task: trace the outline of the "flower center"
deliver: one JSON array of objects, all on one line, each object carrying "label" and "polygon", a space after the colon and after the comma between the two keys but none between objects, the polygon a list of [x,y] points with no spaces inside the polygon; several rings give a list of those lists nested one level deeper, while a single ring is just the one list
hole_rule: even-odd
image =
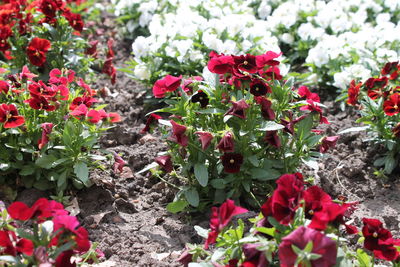
[{"label": "flower center", "polygon": [[199,100],[203,100],[203,97],[199,97]]},{"label": "flower center", "polygon": [[6,116],[6,120],[8,121],[11,117],[12,119],[12,114],[8,113]]},{"label": "flower center", "polygon": [[313,210],[309,210],[308,214],[310,215],[314,215],[314,211]]},{"label": "flower center", "polygon": [[259,87],[256,87],[255,90],[258,91],[260,90]]},{"label": "flower center", "polygon": [[396,103],[394,106],[395,107],[393,108],[397,110],[398,109],[398,105]]},{"label": "flower center", "polygon": [[243,63],[244,65],[248,65],[248,61],[244,61]]},{"label": "flower center", "polygon": [[378,235],[375,231],[373,234],[374,239],[375,238],[379,237],[378,236]]},{"label": "flower center", "polygon": [[232,164],[236,161],[234,159],[230,159],[229,163],[230,162]]}]

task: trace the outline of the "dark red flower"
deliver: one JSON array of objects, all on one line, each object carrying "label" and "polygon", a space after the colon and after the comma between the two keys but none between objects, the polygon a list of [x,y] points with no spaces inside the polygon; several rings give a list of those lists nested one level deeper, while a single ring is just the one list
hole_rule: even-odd
[{"label": "dark red flower", "polygon": [[74,254],[73,250],[66,250],[68,251],[63,251],[57,258],[55,263],[55,267],[76,267],[76,263],[71,263],[71,258]]},{"label": "dark red flower", "polygon": [[223,54],[219,55],[217,54],[213,54],[213,55],[210,59],[207,66],[211,73],[222,74],[229,73],[232,71],[232,67],[235,63],[233,57],[231,56],[226,56]]},{"label": "dark red flower", "polygon": [[72,112],[70,112],[71,115],[79,119],[81,117],[85,117],[87,115],[88,109],[86,105],[82,104],[79,105],[79,106],[75,108]]},{"label": "dark red flower", "polygon": [[90,46],[86,49],[85,54],[92,56],[93,58],[97,58],[97,54],[98,54],[97,50],[97,46],[99,42],[98,40],[92,40],[94,41],[90,41],[89,44]]},{"label": "dark red flower", "polygon": [[395,61],[397,62],[390,62],[386,63],[384,67],[382,68],[381,73],[383,75],[390,75],[394,72],[398,70],[398,65],[399,61]]},{"label": "dark red flower", "polygon": [[42,123],[41,126],[42,130],[42,134],[41,138],[38,143],[39,150],[40,149],[42,149],[49,141],[49,134],[51,134],[53,127],[53,123]]},{"label": "dark red flower", "polygon": [[240,77],[243,76],[244,72],[251,73],[256,73],[258,70],[256,63],[256,57],[252,55],[248,54],[247,55],[233,56],[234,63],[233,70],[235,75]]},{"label": "dark red flower", "polygon": [[8,42],[8,38],[13,34],[11,29],[10,26],[6,25],[2,25],[0,22],[0,51],[5,52],[11,48],[10,44]]},{"label": "dark red flower", "polygon": [[16,256],[18,252],[19,253],[22,253],[28,256],[32,256],[34,249],[34,245],[32,241],[27,239],[23,238],[18,239],[15,234],[14,232],[8,231],[1,231],[0,229],[0,247],[3,247],[2,252],[3,255],[7,255]]},{"label": "dark red flower", "polygon": [[274,131],[266,131],[266,136],[265,134],[264,141],[265,141],[270,145],[277,148],[281,147],[281,143],[278,135],[276,130]]},{"label": "dark red flower", "polygon": [[3,127],[6,128],[15,128],[25,123],[25,120],[23,116],[19,116],[17,108],[12,104],[6,105],[8,104],[0,104],[0,123],[3,123]]},{"label": "dark red flower", "polygon": [[284,77],[280,74],[280,70],[278,66],[272,66],[265,71],[260,71],[259,73],[264,77],[268,78],[275,80],[282,80],[283,78]]},{"label": "dark red flower", "polygon": [[169,75],[157,81],[156,82],[153,87],[153,95],[157,98],[161,98],[165,97],[166,92],[174,92],[179,87],[181,82],[182,76],[176,77]]},{"label": "dark red flower", "polygon": [[187,128],[187,127],[183,125],[181,125],[172,120],[170,120],[170,122],[172,125],[172,133],[170,137],[167,139],[169,140],[179,144],[184,147],[188,145],[188,136],[184,134]]},{"label": "dark red flower", "polygon": [[271,66],[275,66],[280,64],[281,63],[277,60],[274,60],[283,54],[281,53],[278,54],[272,51],[267,51],[265,54],[256,56],[256,64],[259,69],[261,69],[265,67],[266,65]]},{"label": "dark red flower", "polygon": [[385,76],[378,78],[369,78],[365,83],[366,88],[370,90],[375,89],[383,89],[388,83],[388,78]]},{"label": "dark red flower", "polygon": [[27,54],[29,59],[31,63],[32,64],[36,66],[42,66],[46,61],[46,55],[47,51],[51,48],[51,42],[48,40],[36,37],[32,39],[27,48]]},{"label": "dark red flower", "polygon": [[364,227],[363,225],[362,232],[365,239],[364,242],[364,248],[365,248],[373,252],[375,257],[379,259],[387,260],[388,261],[392,261],[398,258],[399,253],[394,245],[395,240],[393,240],[391,232],[384,228],[382,222],[376,219],[363,218]]},{"label": "dark red flower", "polygon": [[88,251],[90,247],[90,243],[88,239],[88,232],[83,227],[79,227],[79,223],[76,217],[68,215],[58,215],[53,218],[54,228],[54,232],[58,232],[59,234],[51,240],[50,244],[54,245],[58,243],[63,235],[71,234],[73,238],[68,238],[74,240],[76,245],[73,247],[80,252],[84,252]]},{"label": "dark red flower", "polygon": [[200,142],[202,146],[202,149],[205,150],[208,148],[211,143],[212,139],[213,139],[213,135],[209,132],[201,131],[197,131],[199,132],[195,132],[199,137]]},{"label": "dark red flower", "polygon": [[303,176],[299,172],[294,174],[285,174],[280,177],[276,182],[278,186],[277,187],[270,198],[261,206],[261,211],[265,218],[271,216],[277,220],[280,224],[288,225],[292,220],[303,196],[304,186]]},{"label": "dark red flower", "polygon": [[102,70],[102,73],[104,73],[111,77],[111,84],[113,84],[114,85],[116,81],[116,69],[113,64],[113,58],[107,58],[104,63]]},{"label": "dark red flower", "polygon": [[75,30],[79,32],[82,32],[84,25],[84,23],[80,14],[73,13],[68,9],[64,9],[63,14],[63,15],[67,20],[72,28]]},{"label": "dark red flower", "polygon": [[251,81],[250,86],[250,93],[254,95],[255,96],[262,96],[268,93],[272,93],[272,91],[268,84],[267,84],[261,80],[257,79],[255,79]]},{"label": "dark red flower", "polygon": [[317,254],[321,256],[321,257],[315,260],[311,260],[311,265],[314,266],[328,267],[336,265],[337,249],[336,242],[331,239],[320,232],[312,229],[301,226],[288,235],[286,237],[282,238],[282,242],[279,246],[279,256],[281,267],[291,267],[295,265],[297,259],[297,255],[293,249],[293,245],[302,250],[306,247],[309,242],[313,244],[311,253]]},{"label": "dark red flower", "polygon": [[264,252],[264,251],[258,249],[264,246],[260,243],[245,243],[242,248],[245,258],[244,262],[243,262],[242,266],[247,267],[267,267],[269,264]]},{"label": "dark red flower", "polygon": [[7,94],[9,90],[10,86],[6,81],[0,80],[0,94],[5,93],[3,94]]},{"label": "dark red flower", "polygon": [[216,240],[219,233],[228,225],[232,218],[234,216],[248,212],[249,211],[239,206],[235,205],[233,200],[227,199],[219,208],[215,207],[212,207],[212,211],[210,221],[210,226],[211,230],[209,233],[208,237],[204,246],[205,249],[208,249],[209,245],[215,243]]},{"label": "dark red flower", "polygon": [[201,90],[200,90],[190,98],[193,103],[200,103],[200,105],[203,109],[204,108],[208,105],[209,101],[208,95]]},{"label": "dark red flower", "polygon": [[304,191],[304,195],[303,195],[305,203],[305,213],[307,218],[312,218],[312,217],[316,212],[321,211],[324,205],[332,203],[332,200],[330,196],[319,187],[317,186],[311,186],[306,190]]},{"label": "dark red flower", "polygon": [[339,138],[339,136],[331,136],[327,137],[327,136],[321,140],[321,144],[319,150],[322,153],[326,153],[330,148],[334,148],[336,145],[336,143]]},{"label": "dark red flower", "polygon": [[173,166],[172,162],[171,157],[170,155],[165,155],[157,157],[154,160],[156,163],[160,165],[162,169],[163,169],[168,173],[169,173],[173,170]]},{"label": "dark red flower", "polygon": [[228,152],[234,152],[234,137],[232,133],[230,132],[226,132],[224,136],[221,139],[217,146],[217,147],[220,151],[225,153]]},{"label": "dark red flower", "polygon": [[399,93],[395,93],[391,95],[390,95],[386,101],[384,101],[383,108],[386,115],[391,116],[392,116],[399,113],[400,111],[400,95]]},{"label": "dark red flower", "polygon": [[221,160],[224,167],[224,171],[227,173],[236,173],[240,172],[240,168],[243,163],[243,157],[241,154],[237,153],[226,153],[221,156]]},{"label": "dark red flower", "polygon": [[259,97],[255,97],[256,102],[261,105],[261,113],[264,119],[269,120],[275,120],[276,116],[275,117],[275,113],[271,107],[272,107],[272,102],[266,98],[261,96]]},{"label": "dark red flower", "polygon": [[308,88],[307,86],[301,86],[300,88],[299,86],[298,92],[299,96],[303,98],[306,98],[307,100],[311,100],[315,102],[320,102],[320,99],[317,93],[311,93]]},{"label": "dark red flower", "polygon": [[142,133],[142,134],[150,131],[150,127],[153,122],[157,122],[158,120],[162,118],[162,117],[154,113],[151,113],[146,122],[146,124],[144,128],[142,129],[140,133]]},{"label": "dark red flower", "polygon": [[94,104],[92,103],[96,103],[97,101],[96,99],[89,96],[81,96],[83,97],[78,97],[74,98],[72,102],[69,107],[69,110],[73,110],[77,108],[79,105],[83,104],[88,108],[89,108]]},{"label": "dark red flower", "polygon": [[246,102],[244,99],[242,99],[236,102],[231,100],[232,106],[224,115],[224,116],[228,115],[232,115],[237,117],[240,118],[244,119],[246,118],[245,113],[245,109],[249,108],[250,107]]},{"label": "dark red flower", "polygon": [[47,99],[51,99],[55,96],[56,96],[58,90],[57,89],[46,85],[43,81],[39,81],[38,83],[34,82],[30,83],[28,87],[29,92],[32,97],[38,97],[36,98],[43,97]]},{"label": "dark red flower", "polygon": [[28,103],[31,108],[33,109],[40,110],[53,111],[57,108],[56,107],[55,105],[51,105],[47,99],[48,98],[46,98],[42,96],[34,96],[24,102],[27,103]]},{"label": "dark red flower", "polygon": [[361,85],[362,87],[362,82],[361,82],[357,84],[356,85],[355,80],[352,80],[350,84],[350,86],[348,90],[348,97],[347,104],[355,106],[358,102],[357,101],[359,96]]},{"label": "dark red flower", "polygon": [[201,81],[204,79],[200,76],[195,76],[184,80],[182,87],[183,91],[187,93],[187,94],[191,94],[193,90],[193,83],[196,82]]},{"label": "dark red flower", "polygon": [[177,261],[185,267],[188,267],[189,263],[191,263],[193,259],[193,255],[189,253],[189,249],[186,247],[185,249],[177,260]]}]

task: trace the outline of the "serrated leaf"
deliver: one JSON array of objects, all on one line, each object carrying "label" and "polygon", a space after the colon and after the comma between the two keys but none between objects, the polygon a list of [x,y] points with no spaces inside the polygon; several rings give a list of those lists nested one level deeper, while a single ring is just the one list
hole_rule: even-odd
[{"label": "serrated leaf", "polygon": [[194,173],[197,180],[202,187],[203,187],[207,186],[208,182],[208,171],[207,167],[203,164],[199,163],[196,163],[194,166]]}]

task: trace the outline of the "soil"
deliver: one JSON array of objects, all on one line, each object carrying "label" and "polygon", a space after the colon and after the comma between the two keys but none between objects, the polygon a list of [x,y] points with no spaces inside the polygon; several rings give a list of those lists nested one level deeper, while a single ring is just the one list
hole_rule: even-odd
[{"label": "soil", "polygon": [[[101,143],[105,149],[119,153],[128,163],[120,174],[116,174],[111,171],[96,171],[90,176],[96,185],[78,193],[76,206],[79,219],[89,232],[91,240],[99,243],[99,248],[103,251],[110,266],[179,266],[176,260],[187,243],[202,243],[201,238],[195,233],[193,226],[198,224],[207,229],[209,216],[191,217],[186,214],[176,215],[167,212],[165,206],[174,198],[174,191],[163,183],[147,174],[141,175],[135,174],[151,162],[158,153],[166,150],[166,146],[161,140],[159,135],[143,135],[139,133],[144,124],[144,115],[149,111],[143,108],[145,89],[123,73],[118,72],[116,85],[110,86],[109,80],[101,78],[96,82],[95,89],[108,87],[110,94],[102,100],[109,105],[107,110],[120,113],[123,120],[118,126],[111,130]],[[331,150],[320,162],[319,171],[307,173],[313,175],[320,186],[334,197],[344,196],[350,201],[358,201],[359,205],[352,217],[357,225],[361,226],[360,217],[373,217],[383,220],[388,228],[397,236],[399,235],[400,209],[400,186],[397,172],[387,181],[375,177],[374,172],[373,161],[379,151],[364,141],[368,136],[363,132],[354,132],[341,135],[336,148]],[[328,135],[335,135],[342,130],[355,126],[356,115],[349,110],[343,111],[333,101],[324,101],[327,108],[326,113],[331,124],[325,127]],[[108,14],[102,22],[105,39],[112,35],[116,40],[114,48],[116,52],[115,66],[121,68],[130,56],[130,44],[118,38],[111,18]],[[45,195],[37,190],[30,189],[22,192],[17,199],[32,204],[34,200]]]}]

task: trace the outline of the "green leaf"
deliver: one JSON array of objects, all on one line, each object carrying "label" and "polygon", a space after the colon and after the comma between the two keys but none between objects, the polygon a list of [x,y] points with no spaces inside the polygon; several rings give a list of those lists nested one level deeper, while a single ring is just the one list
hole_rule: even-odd
[{"label": "green leaf", "polygon": [[214,179],[210,181],[210,184],[216,189],[224,189],[226,184],[225,180],[223,179]]},{"label": "green leaf", "polygon": [[208,230],[201,227],[197,225],[195,225],[194,228],[196,232],[200,237],[207,238],[208,236]]},{"label": "green leaf", "polygon": [[76,162],[78,163],[74,164],[74,172],[78,179],[81,181],[86,185],[90,184],[89,183],[89,170],[86,163],[82,162]]},{"label": "green leaf", "polygon": [[274,228],[258,227],[254,229],[257,231],[265,234],[266,234],[272,237],[274,237],[275,232],[275,228]]},{"label": "green leaf", "polygon": [[210,108],[206,109],[196,110],[196,113],[205,114],[221,114],[225,113],[225,111],[221,109],[215,108]]},{"label": "green leaf", "polygon": [[199,163],[196,163],[194,166],[194,173],[196,178],[201,186],[203,187],[207,186],[208,182],[208,171],[207,167],[203,164]]},{"label": "green leaf", "polygon": [[372,266],[371,262],[371,258],[370,257],[364,250],[359,248],[358,250],[357,248],[357,259],[360,267],[370,267]]},{"label": "green leaf", "polygon": [[34,166],[30,165],[27,165],[23,166],[19,173],[21,176],[25,176],[32,175],[35,171],[35,170]]},{"label": "green leaf", "polygon": [[385,164],[385,169],[384,167],[385,173],[390,174],[394,169],[398,163],[396,159],[393,156],[389,155],[387,157],[386,155]]},{"label": "green leaf", "polygon": [[184,192],[185,197],[189,204],[194,207],[198,207],[199,203],[199,195],[196,189],[194,188],[190,188],[190,189]]},{"label": "green leaf", "polygon": [[166,208],[167,210],[168,211],[172,213],[177,213],[182,211],[187,207],[188,203],[186,200],[179,200],[172,202],[168,204]]},{"label": "green leaf", "polygon": [[311,130],[313,126],[313,116],[310,114],[304,119],[297,123],[298,135],[301,138],[306,138],[311,134]]},{"label": "green leaf", "polygon": [[259,180],[264,181],[276,179],[282,174],[280,172],[274,169],[252,168],[250,172],[251,172],[252,178],[255,179]]},{"label": "green leaf", "polygon": [[273,131],[281,129],[282,129],[285,127],[281,124],[279,124],[275,122],[271,121],[267,121],[262,123],[260,128],[257,130],[264,131]]},{"label": "green leaf", "polygon": [[35,162],[36,165],[42,168],[46,169],[50,169],[54,167],[55,166],[57,166],[53,164],[56,162],[57,158],[53,155],[47,155],[45,154],[38,158]]},{"label": "green leaf", "polygon": [[303,163],[304,163],[309,167],[315,170],[319,170],[319,166],[317,160],[314,158],[310,158],[312,157],[306,159],[302,159]]}]

